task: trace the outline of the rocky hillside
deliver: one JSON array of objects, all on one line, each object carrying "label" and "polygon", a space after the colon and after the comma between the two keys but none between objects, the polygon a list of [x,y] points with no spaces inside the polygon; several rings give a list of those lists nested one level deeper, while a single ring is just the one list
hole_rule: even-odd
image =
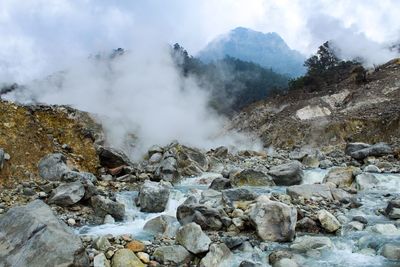
[{"label": "rocky hillside", "polygon": [[23,106],[4,101],[0,101],[0,147],[5,155],[2,164],[3,168],[0,171],[0,185],[11,185],[16,182],[33,179],[38,175],[37,163],[45,155],[51,153],[59,152],[68,156],[69,163],[84,171],[88,171],[96,173],[99,163],[94,144],[95,139],[100,137],[101,127],[95,123],[91,117],[86,113],[75,110],[68,107],[44,106]]},{"label": "rocky hillside", "polygon": [[341,145],[348,141],[354,140],[372,143],[383,141],[393,144],[398,148],[400,137],[400,59],[395,59],[366,74],[367,81],[361,84],[356,82],[354,73],[350,73],[340,82],[313,92],[308,92],[304,90],[289,91],[288,93],[269,98],[264,101],[258,102],[247,108],[233,118],[233,126],[239,130],[257,132],[266,146],[283,147],[289,148],[306,145],[315,146]]}]

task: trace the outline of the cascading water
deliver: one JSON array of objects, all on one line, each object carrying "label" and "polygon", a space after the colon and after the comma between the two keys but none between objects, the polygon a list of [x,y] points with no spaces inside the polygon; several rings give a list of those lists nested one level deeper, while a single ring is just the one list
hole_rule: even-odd
[{"label": "cascading water", "polygon": [[[116,200],[125,205],[126,211],[125,221],[95,226],[85,226],[80,229],[78,234],[98,236],[109,234],[113,235],[132,234],[136,239],[149,240],[154,237],[143,230],[144,223],[162,214],[176,216],[177,207],[185,201],[187,193],[194,191],[200,193],[208,188],[212,180],[222,175],[215,173],[205,173],[199,176],[183,179],[181,183],[175,186],[170,195],[166,210],[160,213],[145,213],[140,211],[134,200],[139,192],[121,192],[116,195]],[[351,231],[344,228],[339,236],[328,236],[334,244],[333,248],[323,252],[318,257],[303,255],[302,265],[311,267],[338,266],[364,267],[387,266],[393,267],[398,265],[379,255],[366,254],[362,249],[374,246],[378,247],[382,244],[389,241],[400,241],[400,235],[393,235],[387,236],[372,232],[366,229],[359,231]],[[358,192],[357,196],[363,205],[356,209],[350,209],[343,215],[350,221],[354,216],[363,215],[368,221],[368,227],[377,224],[394,223],[375,211],[386,207],[389,196],[395,196],[400,195],[400,174],[374,174],[378,182],[370,189]],[[248,248],[243,251],[235,251],[231,261],[225,263],[225,267],[232,266],[237,267],[243,259],[250,259],[268,267],[268,253],[279,248],[287,248],[290,244],[274,243],[268,243],[268,248],[265,252],[258,248]],[[303,184],[321,183],[328,170],[317,169],[305,170]],[[281,186],[273,187],[247,187],[260,194],[269,194],[273,192],[285,193],[286,187]]]}]

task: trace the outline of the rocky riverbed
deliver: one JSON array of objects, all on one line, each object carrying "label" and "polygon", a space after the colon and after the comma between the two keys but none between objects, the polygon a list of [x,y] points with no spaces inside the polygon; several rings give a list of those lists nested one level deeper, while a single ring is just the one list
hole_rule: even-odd
[{"label": "rocky riverbed", "polygon": [[[102,166],[96,174],[81,171],[68,163],[67,153],[48,154],[38,162],[38,176],[13,188],[3,188],[0,197],[0,266],[210,266],[400,266],[400,163],[391,146],[383,143],[374,144],[350,143],[345,147],[301,148],[263,152],[247,151],[230,152],[226,147],[220,147],[206,152],[175,143],[165,147],[152,146],[143,162],[133,163],[120,151],[107,147],[98,147],[99,160]],[[9,164],[7,151],[0,150],[1,165]]]}]

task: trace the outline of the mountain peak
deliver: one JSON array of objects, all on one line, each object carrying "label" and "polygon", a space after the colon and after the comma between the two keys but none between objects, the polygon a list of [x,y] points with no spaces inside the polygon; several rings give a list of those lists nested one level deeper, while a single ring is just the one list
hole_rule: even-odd
[{"label": "mountain peak", "polygon": [[274,32],[265,33],[242,27],[237,27],[226,34],[219,36],[208,44],[198,55],[202,61],[208,62],[220,59],[229,56],[259,64],[264,67],[270,68],[279,73],[288,75],[294,77],[304,74],[305,70],[303,63],[305,59],[298,51],[292,50],[288,46],[278,33]]}]

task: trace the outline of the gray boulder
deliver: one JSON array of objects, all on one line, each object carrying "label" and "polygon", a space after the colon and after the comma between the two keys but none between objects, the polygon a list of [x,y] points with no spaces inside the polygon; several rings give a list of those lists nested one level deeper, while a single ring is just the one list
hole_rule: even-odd
[{"label": "gray boulder", "polygon": [[210,246],[209,252],[206,255],[200,262],[199,267],[210,267],[221,266],[226,263],[229,262],[232,257],[232,254],[228,247],[223,243],[217,244],[215,243]]},{"label": "gray boulder", "polygon": [[165,185],[161,183],[153,182],[146,180],[144,184],[141,187],[139,193],[139,198],[140,211],[147,212],[160,212],[164,211],[167,205],[170,193],[170,189]]},{"label": "gray boulder", "polygon": [[38,199],[26,205],[12,208],[5,214],[0,217],[0,265],[14,267],[26,266],[35,267],[70,266],[89,266],[89,261],[82,243],[79,237],[75,235],[71,229],[66,226],[63,222],[59,221],[50,208],[43,202]]},{"label": "gray boulder", "polygon": [[169,156],[169,157],[164,158],[161,162],[159,167],[157,171],[161,179],[169,182],[174,183],[179,181],[181,177],[177,169],[177,160],[173,157]]},{"label": "gray boulder", "polygon": [[320,210],[317,215],[320,222],[322,226],[326,231],[330,232],[334,232],[338,230],[341,226],[341,224],[336,218],[336,217],[329,212],[325,210]]},{"label": "gray boulder", "polygon": [[354,179],[353,174],[353,168],[351,167],[335,167],[331,169],[330,169],[323,179],[323,183],[331,182],[340,188],[350,187],[353,182]]},{"label": "gray boulder", "polygon": [[346,144],[345,153],[346,155],[350,155],[354,152],[370,147],[371,145],[364,143],[358,142],[354,142],[356,143],[350,143]]},{"label": "gray boulder", "polygon": [[171,246],[164,246],[156,248],[153,254],[153,257],[159,262],[166,265],[167,264],[172,264],[176,266],[179,266],[185,263],[189,263],[192,259],[192,255],[182,246],[178,245],[173,245]]},{"label": "gray boulder", "polygon": [[228,206],[233,206],[234,202],[239,201],[251,201],[255,200],[258,196],[257,194],[248,189],[242,188],[232,188],[234,189],[230,189],[222,190],[222,198],[225,204],[230,205]]},{"label": "gray boulder", "polygon": [[161,215],[157,217],[150,220],[145,224],[143,229],[148,232],[154,235],[160,234],[161,235],[167,237],[171,237],[169,238],[175,237],[177,231],[180,225],[178,221],[175,217],[167,215]]},{"label": "gray boulder", "polygon": [[64,173],[62,177],[62,181],[66,182],[70,182],[81,181],[81,182],[85,181],[89,181],[93,183],[97,183],[97,179],[95,175],[91,173],[87,172],[69,171],[65,173]]},{"label": "gray boulder", "polygon": [[396,261],[400,260],[400,244],[391,243],[387,243],[382,246],[380,254],[386,258],[392,260],[396,260]]},{"label": "gray boulder", "polygon": [[272,167],[267,174],[271,175],[276,185],[281,185],[288,186],[293,185],[300,184],[303,180],[304,173],[303,172],[301,163],[297,161],[291,161],[291,162],[284,164]]},{"label": "gray boulder", "polygon": [[53,154],[49,154],[44,157],[39,161],[38,166],[39,173],[40,177],[46,180],[51,181],[60,181],[65,173],[71,170],[69,168],[66,164],[66,158],[63,154],[59,153],[55,153]]},{"label": "gray boulder", "polygon": [[291,249],[296,250],[300,252],[306,252],[312,250],[320,250],[329,249],[333,247],[333,245],[331,241],[328,237],[320,236],[302,236],[295,239],[295,240],[290,247]]},{"label": "gray boulder", "polygon": [[366,158],[370,156],[380,157],[381,156],[392,154],[393,152],[392,148],[387,144],[385,143],[378,143],[376,144],[359,150],[353,151],[355,152],[350,153],[350,156],[354,158],[354,159],[361,160]]},{"label": "gray boulder", "polygon": [[256,229],[258,236],[265,241],[276,241],[281,242],[292,241],[295,235],[295,230],[297,219],[297,212],[296,208],[287,205],[276,201],[271,201],[267,199],[259,198],[256,204],[251,207],[249,213],[249,217],[251,222]]},{"label": "gray boulder", "polygon": [[177,214],[176,216],[181,225],[184,225],[189,223],[194,222],[201,226],[202,229],[207,230],[220,230],[223,226],[221,212],[218,210],[205,205],[194,203],[190,203],[186,204],[184,203],[177,208]]},{"label": "gray boulder", "polygon": [[357,175],[355,179],[356,189],[359,190],[364,190],[372,188],[376,186],[376,185],[379,181],[374,174],[370,173],[362,173],[358,175]]},{"label": "gray boulder", "polygon": [[53,190],[52,194],[49,199],[49,203],[52,203],[61,206],[69,206],[74,204],[78,202],[83,198],[85,193],[85,189],[82,183],[78,181],[75,182],[62,184],[55,189]]},{"label": "gray boulder", "polygon": [[112,216],[114,218],[118,220],[123,220],[125,213],[125,208],[124,204],[120,203],[118,203],[109,199],[107,199],[102,196],[96,195],[98,196],[92,196],[90,200],[96,216],[103,218],[108,214]]},{"label": "gray boulder", "polygon": [[333,197],[331,193],[331,189],[328,185],[322,184],[305,184],[303,185],[295,185],[291,186],[286,189],[286,193],[293,199],[298,199],[300,198],[309,199],[313,198],[316,199],[333,200]]},{"label": "gray boulder", "polygon": [[100,253],[94,257],[93,262],[93,267],[111,267],[110,263],[104,254],[105,253]]},{"label": "gray boulder", "polygon": [[176,242],[186,248],[190,253],[197,254],[202,253],[208,251],[211,241],[209,237],[204,233],[199,225],[195,223],[190,223],[181,227],[178,231],[175,238]]},{"label": "gray boulder", "polygon": [[98,146],[97,152],[99,156],[101,166],[103,166],[109,168],[114,168],[122,166],[128,166],[133,164],[131,162],[124,152],[121,151],[117,149],[109,147],[104,147],[100,146],[99,148]]},{"label": "gray boulder", "polygon": [[396,199],[394,199],[389,201],[385,211],[387,217],[388,217],[391,219],[400,219],[400,198]]},{"label": "gray boulder", "polygon": [[219,177],[214,179],[209,187],[209,189],[211,189],[219,191],[226,189],[232,188],[232,185],[230,180],[226,178]]},{"label": "gray boulder", "polygon": [[275,184],[272,178],[268,175],[260,171],[255,170],[251,169],[247,169],[235,174],[231,176],[231,181],[234,186],[274,186]]}]

